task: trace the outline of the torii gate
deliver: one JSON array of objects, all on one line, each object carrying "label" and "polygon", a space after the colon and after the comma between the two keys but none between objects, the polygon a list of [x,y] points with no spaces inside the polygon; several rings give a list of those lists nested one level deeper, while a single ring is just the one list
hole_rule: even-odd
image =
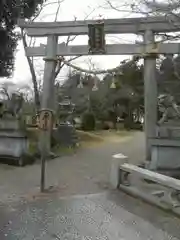
[{"label": "torii gate", "polygon": [[[104,30],[105,34],[138,34],[143,35],[145,41],[141,44],[118,44],[106,45],[105,55],[132,55],[143,54],[144,60],[144,80],[145,102],[145,125],[146,147],[146,159],[151,161],[151,148],[152,140],[156,138],[157,114],[157,94],[156,71],[156,62],[157,54],[175,54],[180,52],[180,43],[155,43],[154,40],[155,34],[165,32],[178,32],[180,28],[175,22],[171,23],[164,17],[150,17],[148,18],[137,18],[115,19],[110,19],[104,20]],[[68,56],[89,55],[89,47],[85,45],[81,46],[66,46],[63,44],[58,44],[58,36],[83,35],[88,35],[88,25],[98,23],[94,20],[82,21],[52,22],[26,22],[21,18],[18,23],[19,27],[26,29],[27,35],[31,37],[47,37],[47,46],[29,47],[26,48],[26,52],[28,56],[43,57],[45,61],[44,75],[43,90],[42,103],[41,107],[44,109],[54,109],[51,105],[51,99],[53,96],[54,80],[53,75],[55,71],[57,56]],[[50,143],[47,133],[42,133],[44,141],[43,146],[49,147]]]}]

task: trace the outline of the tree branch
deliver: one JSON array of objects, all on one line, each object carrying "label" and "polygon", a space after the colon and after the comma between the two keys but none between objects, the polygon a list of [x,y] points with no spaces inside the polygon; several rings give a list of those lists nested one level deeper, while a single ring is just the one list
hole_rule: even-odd
[{"label": "tree branch", "polygon": [[[140,13],[146,15],[147,15],[147,12],[140,11],[138,10],[133,10],[135,9],[135,5],[133,4],[131,4],[130,8],[132,8],[128,10],[126,9],[119,9],[119,7],[114,6],[111,1],[107,0],[107,3],[111,9],[112,9],[119,12],[130,13],[128,14],[133,13]],[[123,6],[120,7],[126,7],[127,9],[127,5],[125,5]]]},{"label": "tree branch", "polygon": [[58,6],[56,12],[54,21],[56,22],[58,17],[59,12],[61,5],[65,0],[58,0],[57,4],[58,2]]},{"label": "tree branch", "polygon": [[8,88],[2,87],[0,92],[8,98],[8,100],[10,100],[10,96],[7,89]]},{"label": "tree branch", "polygon": [[[37,108],[39,109],[40,107],[40,98],[38,90],[37,81],[36,75],[33,63],[33,57],[32,59],[28,56],[27,55],[28,54],[24,54],[26,55],[26,59],[27,59],[28,63],[32,78],[34,90],[35,102]],[[26,39],[26,35],[24,33],[23,29],[21,29],[21,35],[23,43],[23,45],[25,53],[26,53],[27,44]]]},{"label": "tree branch", "polygon": [[[59,60],[56,67],[55,76],[55,80],[56,78],[60,72],[63,67],[64,67],[65,63],[63,61]],[[65,44],[67,47],[69,44],[70,43],[74,41],[78,35],[74,36],[68,36]],[[85,20],[94,12],[96,8],[93,8],[91,12],[89,14],[88,13],[84,19]],[[82,56],[76,56],[72,58],[67,61],[70,62]],[[59,11],[59,9],[58,7],[56,14],[55,21],[57,20],[57,15]],[[65,0],[61,0],[59,5],[60,7],[60,4]],[[75,22],[77,19],[75,16],[74,18]]]},{"label": "tree branch", "polygon": [[45,3],[41,5],[39,10],[35,15],[33,18],[31,18],[30,22],[32,22],[36,20],[42,12],[44,9],[46,7],[50,5],[56,4],[60,4],[60,2],[66,1],[64,0],[56,0],[58,1],[55,1],[51,2],[53,1],[46,3]]}]

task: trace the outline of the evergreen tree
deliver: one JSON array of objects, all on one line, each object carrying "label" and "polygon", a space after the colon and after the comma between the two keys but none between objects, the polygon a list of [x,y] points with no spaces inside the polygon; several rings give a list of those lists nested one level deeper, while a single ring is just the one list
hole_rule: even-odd
[{"label": "evergreen tree", "polygon": [[32,17],[38,10],[38,7],[46,0],[0,0],[0,77],[6,77],[10,76],[13,70],[14,62],[14,52],[16,48],[19,37],[17,33],[15,31],[17,24],[18,17],[20,17],[20,14],[23,13],[24,17],[28,19]]}]

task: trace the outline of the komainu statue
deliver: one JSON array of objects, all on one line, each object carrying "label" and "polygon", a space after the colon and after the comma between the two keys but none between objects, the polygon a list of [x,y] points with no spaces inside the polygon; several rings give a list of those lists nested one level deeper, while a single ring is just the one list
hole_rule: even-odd
[{"label": "komainu statue", "polygon": [[177,104],[173,96],[169,94],[163,94],[158,97],[158,109],[162,116],[158,122],[158,125],[162,125],[164,123],[169,121],[167,120],[173,120],[177,121],[178,119],[180,122],[180,108]]},{"label": "komainu statue", "polygon": [[10,99],[6,101],[2,102],[0,102],[0,117],[2,118],[4,116],[10,115],[16,118],[19,118],[20,115],[22,110],[23,103],[24,101],[23,96],[24,95],[20,94],[13,93]]}]

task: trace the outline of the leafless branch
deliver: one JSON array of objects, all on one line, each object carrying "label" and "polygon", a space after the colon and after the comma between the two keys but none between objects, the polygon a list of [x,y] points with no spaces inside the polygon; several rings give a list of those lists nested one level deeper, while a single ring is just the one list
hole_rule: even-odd
[{"label": "leafless branch", "polygon": [[151,9],[153,10],[151,11],[156,11],[165,12],[163,13],[167,12],[171,12],[175,10],[180,7],[180,5],[179,1],[173,1],[172,3],[172,1],[168,3],[159,2],[155,1],[151,1],[143,0],[145,5],[149,7]]},{"label": "leafless branch", "polygon": [[138,10],[137,7],[135,10],[135,5],[133,4],[130,5],[130,9],[129,10],[125,9],[122,9],[122,7],[126,7],[127,9],[127,4],[123,5],[119,7],[118,6],[114,6],[114,4],[112,4],[112,2],[108,0],[107,3],[110,8],[114,10],[123,13],[121,12],[128,13],[140,13],[146,15],[147,15],[147,12],[145,11],[146,12]]},{"label": "leafless branch", "polygon": [[59,5],[60,4],[65,0],[58,0],[56,1],[52,1],[45,3],[40,6],[39,10],[35,15],[30,21],[32,22],[36,20],[42,12],[44,9],[45,8],[50,5],[57,4]]},{"label": "leafless branch", "polygon": [[[36,107],[39,108],[40,106],[40,98],[38,90],[37,81],[36,75],[33,62],[33,56],[31,59],[26,53],[26,58],[28,62],[29,67],[31,74],[34,90],[34,92]],[[24,31],[25,30],[21,29],[21,35],[23,43],[24,49],[25,53],[26,51],[27,46],[26,35],[24,33]]]},{"label": "leafless branch", "polygon": [[[63,67],[64,67],[65,63],[63,61],[59,60],[57,64],[55,74],[55,78],[57,77]],[[68,36],[65,44],[67,47],[69,44],[69,43],[74,41],[78,35],[74,36]],[[85,18],[83,19],[86,20],[95,10],[95,8],[93,8],[91,12],[87,14]],[[82,56],[76,56],[71,58],[67,61],[70,62]],[[57,15],[59,11],[59,8],[58,8],[56,14],[55,22],[57,19]],[[65,0],[61,0],[59,5],[58,7],[60,7],[60,4]],[[75,16],[74,18],[75,22],[77,19]]]},{"label": "leafless branch", "polygon": [[[106,0],[106,7],[110,8],[116,11],[121,12],[138,13],[147,16],[165,16],[169,23],[179,28],[180,24],[180,23],[176,24],[178,18],[180,21],[180,13],[179,15],[180,9],[180,2],[176,0],[170,1],[169,2],[169,3],[160,2],[155,0],[143,0],[137,1],[129,5],[129,11],[127,8],[127,2],[125,5],[117,6],[110,1],[111,0]],[[163,38],[157,42],[163,42],[173,40],[178,40],[180,36],[179,34],[174,35],[164,34],[159,34],[157,35]],[[145,11],[141,10],[145,8]],[[126,9],[122,8],[126,7]]]},{"label": "leafless branch", "polygon": [[59,12],[61,5],[65,0],[58,0],[58,6],[56,12],[54,21],[56,22],[58,17]]},{"label": "leafless branch", "polygon": [[8,88],[2,87],[0,91],[1,94],[5,95],[8,99],[9,101],[10,97],[10,96],[7,89]]},{"label": "leafless branch", "polygon": [[[36,42],[36,38],[32,37],[31,36],[28,46],[30,47],[34,47]],[[27,36],[26,33],[24,33],[25,37]]]}]

